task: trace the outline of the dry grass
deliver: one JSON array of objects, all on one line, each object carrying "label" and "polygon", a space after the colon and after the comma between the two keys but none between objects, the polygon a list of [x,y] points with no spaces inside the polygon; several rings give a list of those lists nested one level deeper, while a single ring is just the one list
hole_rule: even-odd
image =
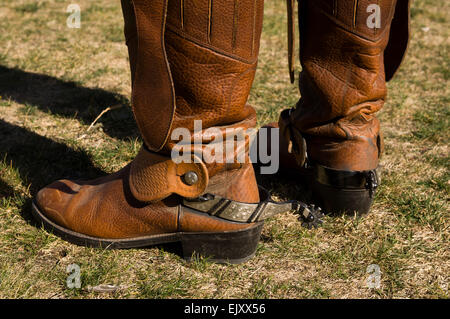
[{"label": "dry grass", "polygon": [[[383,182],[371,215],[360,220],[347,217],[327,218],[324,228],[311,231],[303,230],[293,215],[287,214],[267,221],[256,257],[246,264],[234,266],[212,264],[201,258],[188,264],[176,255],[157,248],[120,251],[105,251],[74,246],[37,227],[30,217],[30,200],[40,188],[57,179],[65,177],[92,177],[118,170],[134,157],[141,143],[128,106],[109,112],[87,133],[88,126],[104,108],[118,104],[129,105],[130,85],[126,48],[123,42],[120,2],[77,0],[82,9],[82,28],[70,30],[65,26],[67,1],[47,0],[4,0],[0,9],[0,167],[0,298],[131,298],[173,298],[177,297],[226,298],[447,298],[450,266],[449,231],[449,86],[449,3],[435,0],[416,0],[413,4],[412,40],[407,59],[397,77],[389,84],[390,98],[380,116],[386,140],[386,152],[382,160]],[[259,71],[249,101],[257,107],[260,124],[277,119],[280,110],[295,103],[298,93],[296,87],[289,84],[286,54],[284,2],[267,1]],[[260,181],[280,198],[305,197],[303,186],[292,181],[265,178]],[[66,266],[72,263],[81,265],[83,290],[66,289]],[[366,267],[377,263],[383,272],[380,290],[366,287]],[[101,294],[88,291],[87,286],[115,283],[123,288],[112,294]]]}]

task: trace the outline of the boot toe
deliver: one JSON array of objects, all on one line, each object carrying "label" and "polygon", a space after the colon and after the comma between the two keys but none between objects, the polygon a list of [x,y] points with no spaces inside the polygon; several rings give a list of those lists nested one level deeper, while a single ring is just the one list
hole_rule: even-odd
[{"label": "boot toe", "polygon": [[41,212],[46,217],[52,221],[62,226],[67,226],[67,222],[65,216],[66,211],[71,199],[79,192],[81,185],[80,185],[68,180],[59,180],[42,189],[37,193],[35,201]]}]

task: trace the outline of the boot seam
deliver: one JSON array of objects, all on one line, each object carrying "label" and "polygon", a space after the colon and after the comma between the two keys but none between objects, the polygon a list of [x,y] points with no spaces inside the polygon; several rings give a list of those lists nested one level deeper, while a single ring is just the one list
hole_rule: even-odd
[{"label": "boot seam", "polygon": [[325,16],[333,23],[338,27],[343,30],[346,31],[359,38],[365,40],[375,43],[380,41],[381,40],[385,37],[386,33],[390,31],[390,26],[394,15],[393,15],[395,8],[395,6],[392,7],[389,13],[389,21],[384,29],[379,35],[378,37],[371,39],[365,36],[352,31],[353,26],[348,26],[346,25],[342,22],[338,20],[335,16],[331,15],[321,8],[314,6],[313,5],[313,10],[317,10],[317,12]]},{"label": "boot seam", "polygon": [[258,58],[259,57],[255,57],[254,59],[246,59],[239,56],[235,54],[227,52],[209,44],[202,42],[201,41],[196,39],[192,36],[174,27],[167,24],[166,25],[167,31],[169,31],[175,35],[202,47],[220,55],[239,61],[246,64],[251,65],[257,62]]}]

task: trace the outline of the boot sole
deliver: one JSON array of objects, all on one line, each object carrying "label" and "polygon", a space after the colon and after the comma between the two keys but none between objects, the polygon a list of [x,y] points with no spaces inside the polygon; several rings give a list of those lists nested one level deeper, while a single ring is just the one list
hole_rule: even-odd
[{"label": "boot sole", "polygon": [[76,245],[98,248],[109,249],[123,249],[140,248],[173,243],[177,243],[181,244],[181,251],[182,257],[188,261],[198,255],[208,258],[209,261],[217,263],[239,264],[247,261],[252,258],[255,254],[262,230],[263,226],[263,222],[256,223],[253,227],[236,231],[212,232],[181,232],[155,235],[122,239],[110,239],[93,237],[69,230],[49,220],[45,215],[41,213],[36,203],[32,202],[32,214],[37,220],[43,224],[44,228],[61,238]]}]

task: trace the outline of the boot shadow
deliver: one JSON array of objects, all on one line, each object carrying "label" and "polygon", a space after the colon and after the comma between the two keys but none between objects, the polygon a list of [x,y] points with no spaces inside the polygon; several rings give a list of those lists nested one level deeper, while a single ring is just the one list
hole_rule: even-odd
[{"label": "boot shadow", "polygon": [[277,173],[268,175],[269,174],[260,174],[258,165],[254,165],[256,178],[258,184],[268,190],[272,196],[276,196],[279,201],[298,200],[307,204],[311,204],[313,201],[312,192],[309,186],[309,182],[307,177],[293,172],[278,171]]},{"label": "boot shadow", "polygon": [[[105,172],[95,167],[87,154],[83,151],[73,149],[64,144],[53,141],[23,128],[4,121],[0,119],[0,159],[6,163],[10,163],[17,171],[25,187],[30,187],[30,193],[34,195],[40,189],[51,183],[58,179],[65,178],[91,178],[106,174]],[[27,200],[21,209],[21,215],[26,221],[35,225],[31,216],[31,200]],[[14,196],[14,190],[3,181],[0,175],[0,196]]]},{"label": "boot shadow", "polygon": [[120,139],[134,138],[139,136],[139,134],[129,104],[129,99],[123,95],[106,91],[98,88],[86,88],[73,81],[67,81],[43,74],[28,72],[15,68],[11,68],[0,65],[0,96],[5,100],[11,100],[21,104],[33,106],[45,112],[47,112],[68,118],[75,118],[86,125],[90,125],[103,110],[114,105],[123,105],[123,107],[107,113],[102,116],[98,122],[102,124],[104,132],[112,137]]},{"label": "boot shadow", "polygon": [[[2,198],[9,197],[14,195],[14,191],[12,187],[10,187],[2,178],[0,174],[0,199]],[[0,172],[1,174],[1,170]]]}]

